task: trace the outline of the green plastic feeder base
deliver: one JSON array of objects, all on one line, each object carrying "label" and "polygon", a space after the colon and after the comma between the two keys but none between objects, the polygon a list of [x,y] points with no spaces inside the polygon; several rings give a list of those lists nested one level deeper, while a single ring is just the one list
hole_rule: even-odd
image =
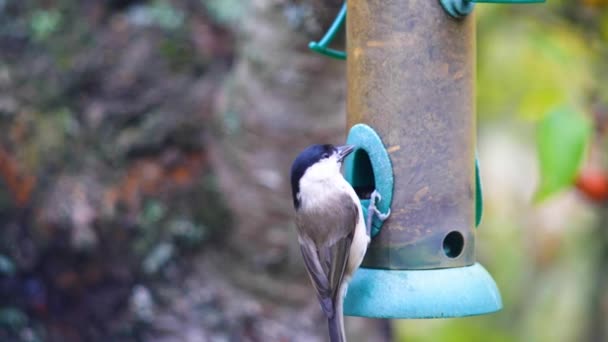
[{"label": "green plastic feeder base", "polygon": [[501,296],[495,282],[490,275],[480,264],[465,267],[425,270],[392,270],[361,268],[357,271],[348,288],[344,306],[345,315],[378,318],[443,318],[468,316],[485,314],[495,312],[502,308]]}]

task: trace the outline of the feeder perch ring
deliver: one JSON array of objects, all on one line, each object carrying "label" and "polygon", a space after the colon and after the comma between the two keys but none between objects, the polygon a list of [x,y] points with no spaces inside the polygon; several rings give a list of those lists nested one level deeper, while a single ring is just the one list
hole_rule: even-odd
[{"label": "feeder perch ring", "polygon": [[[384,213],[389,211],[392,202],[394,178],[392,164],[388,153],[379,135],[370,126],[363,124],[357,124],[352,127],[347,138],[347,144],[355,145],[355,151],[348,156],[344,162],[345,178],[356,190],[361,200],[364,217],[368,215],[367,211],[370,203],[369,195],[375,190],[381,195],[381,200],[376,204],[378,209]],[[374,216],[372,223],[371,232],[372,237],[376,236],[380,231],[383,221]]]}]

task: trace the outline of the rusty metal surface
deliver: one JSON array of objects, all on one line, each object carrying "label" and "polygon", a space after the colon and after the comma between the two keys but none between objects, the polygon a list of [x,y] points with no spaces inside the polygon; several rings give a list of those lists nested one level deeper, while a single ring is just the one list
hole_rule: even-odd
[{"label": "rusty metal surface", "polygon": [[[380,134],[390,154],[394,168],[395,180],[392,214],[370,246],[364,263],[364,267],[396,269],[428,269],[470,265],[474,263],[474,198],[475,194],[474,171],[475,119],[474,85],[475,75],[475,38],[474,15],[458,22],[448,16],[437,1],[427,0],[348,0],[347,28],[348,128],[357,123],[367,123]],[[443,246],[445,236],[455,230],[464,237],[464,248],[457,257],[451,258],[445,254]]]}]

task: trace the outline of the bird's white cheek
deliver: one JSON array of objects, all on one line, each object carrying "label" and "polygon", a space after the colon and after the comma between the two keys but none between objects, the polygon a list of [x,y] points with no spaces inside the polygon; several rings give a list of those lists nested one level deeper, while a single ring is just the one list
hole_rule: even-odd
[{"label": "bird's white cheek", "polygon": [[327,160],[316,164],[310,167],[305,173],[300,180],[300,198],[303,208],[313,208],[324,205],[328,198],[338,189],[339,189],[344,181],[342,176],[339,171],[339,167],[337,163],[328,159]]}]

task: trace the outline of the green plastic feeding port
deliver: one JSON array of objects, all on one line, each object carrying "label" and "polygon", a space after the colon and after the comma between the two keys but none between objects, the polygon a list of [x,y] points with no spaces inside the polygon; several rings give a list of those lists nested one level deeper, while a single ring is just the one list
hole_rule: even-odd
[{"label": "green plastic feeding port", "polygon": [[[371,194],[375,189],[380,194],[381,200],[376,204],[378,209],[384,213],[388,212],[392,201],[393,189],[393,175],[391,162],[387,151],[377,133],[370,127],[364,124],[357,124],[351,128],[346,143],[355,146],[355,151],[347,157],[344,164],[345,176],[346,180],[352,185],[361,200],[364,216],[367,217]],[[376,236],[380,231],[383,222],[374,216],[372,223],[371,232],[372,237]]]},{"label": "green plastic feeding port", "polygon": [[509,4],[519,4],[538,3],[542,3],[546,0],[440,0],[441,4],[444,8],[452,17],[457,18],[461,18],[471,13],[474,8],[474,3],[486,3]]},{"label": "green plastic feeding port", "polygon": [[500,295],[494,280],[475,259],[475,237],[482,210],[481,187],[475,153],[476,129],[474,94],[475,72],[475,27],[473,17],[454,20],[446,14],[439,1],[419,0],[386,1],[348,0],[347,31],[347,109],[348,143],[356,146],[356,150],[345,162],[345,177],[353,186],[365,209],[369,204],[369,196],[375,188],[383,198],[376,204],[381,212],[392,211],[386,222],[374,220],[371,229],[372,239],[362,264],[349,284],[344,305],[345,315],[382,318],[440,318],[478,315],[498,311],[502,306]]}]

